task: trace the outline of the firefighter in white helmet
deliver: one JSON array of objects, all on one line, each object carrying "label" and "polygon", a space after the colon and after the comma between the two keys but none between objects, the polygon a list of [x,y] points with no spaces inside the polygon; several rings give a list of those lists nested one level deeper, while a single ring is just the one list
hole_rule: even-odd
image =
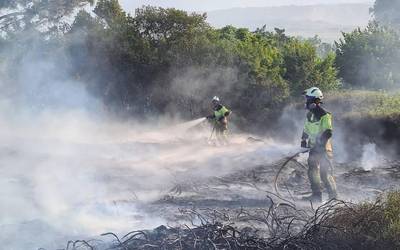
[{"label": "firefighter in white helmet", "polygon": [[215,96],[214,96],[212,100],[212,104],[213,114],[208,116],[207,117],[208,120],[212,122],[215,130],[217,140],[221,145],[225,145],[228,144],[227,134],[228,126],[228,117],[231,113],[231,111],[221,104],[219,97]]},{"label": "firefighter in white helmet", "polygon": [[306,97],[306,108],[309,112],[307,114],[301,142],[301,147],[310,148],[310,151],[308,161],[308,175],[311,186],[312,194],[310,197],[306,197],[304,198],[316,202],[322,202],[321,179],[327,190],[330,199],[337,198],[337,193],[335,180],[333,176],[333,153],[331,139],[333,130],[332,121],[332,115],[323,108],[321,107],[323,96],[322,91],[315,86],[304,91],[303,95]]}]

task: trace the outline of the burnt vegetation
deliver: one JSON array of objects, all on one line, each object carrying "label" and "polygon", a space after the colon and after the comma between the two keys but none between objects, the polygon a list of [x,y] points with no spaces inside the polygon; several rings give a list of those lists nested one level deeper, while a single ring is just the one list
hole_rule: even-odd
[{"label": "burnt vegetation", "polygon": [[[225,209],[220,211],[209,209],[198,210],[190,209],[181,210],[182,217],[190,223],[177,227],[170,227],[162,226],[150,231],[133,231],[121,237],[113,233],[106,233],[101,236],[109,237],[114,241],[108,249],[122,250],[141,249],[333,249],[377,249],[381,248],[390,249],[397,249],[399,245],[399,227],[400,219],[398,215],[400,196],[399,192],[392,192],[385,196],[381,196],[374,201],[360,204],[354,204],[338,200],[332,200],[321,206],[314,209],[301,209],[287,203],[275,203],[272,198],[268,197],[271,202],[269,207],[249,211],[242,209],[235,213]],[[101,249],[106,246],[99,241],[94,243],[87,241],[68,242],[67,249]]]},{"label": "burnt vegetation", "polygon": [[[287,187],[290,183],[300,187],[301,180],[292,177],[280,178],[278,184],[282,192],[273,192],[274,176],[271,172],[276,172],[287,160],[279,162],[276,166],[262,166],[256,167],[250,171],[242,171],[223,177],[216,177],[211,180],[179,186],[171,189],[169,195],[159,202],[161,207],[168,209],[170,204],[178,205],[178,211],[173,220],[175,226],[160,226],[152,230],[136,230],[120,236],[111,232],[103,234],[101,238],[94,241],[70,241],[65,249],[121,249],[125,250],[138,249],[335,249],[378,249],[382,247],[386,249],[397,249],[399,245],[399,227],[400,219],[399,214],[400,192],[392,191],[385,194],[385,190],[378,190],[380,194],[376,198],[360,203],[354,203],[341,200],[331,200],[321,205],[312,204],[304,201],[300,202],[293,197],[296,191],[293,187]],[[238,205],[228,206],[208,204],[201,200],[205,192],[215,192],[219,186],[219,191],[230,197],[229,190],[238,185],[253,187],[252,194],[258,191],[263,194],[264,203],[251,204],[242,198],[233,191],[234,197],[244,202],[242,206]],[[400,165],[397,160],[386,164],[392,167],[371,171],[359,170],[354,169],[339,176],[346,183],[341,183],[342,188],[348,183],[357,183],[361,190],[371,186],[377,176],[382,175],[379,171],[385,171],[390,176],[398,175]],[[301,170],[297,174],[304,177],[305,173],[302,164],[292,159],[286,170],[292,171]],[[197,199],[192,196],[184,197],[184,192],[200,194]],[[354,190],[354,186],[348,185],[349,191]],[[192,203],[192,199],[198,200],[198,204]],[[216,204],[224,204],[221,200]],[[227,190],[222,191],[221,185]],[[395,177],[392,182],[398,182]]]}]

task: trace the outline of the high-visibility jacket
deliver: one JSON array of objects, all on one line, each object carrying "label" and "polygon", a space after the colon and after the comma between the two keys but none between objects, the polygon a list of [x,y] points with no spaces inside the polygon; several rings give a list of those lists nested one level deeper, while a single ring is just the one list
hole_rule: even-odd
[{"label": "high-visibility jacket", "polygon": [[[333,128],[332,121],[332,114],[326,111],[320,107],[318,107],[318,111],[314,113],[312,112],[308,112],[307,115],[303,133],[303,139],[308,139],[308,146],[311,147],[315,146],[323,133],[329,129],[332,133]],[[326,151],[332,152],[332,143],[330,137],[326,144]]]},{"label": "high-visibility jacket", "polygon": [[215,120],[219,121],[221,118],[226,116],[227,113],[229,116],[230,111],[224,106],[223,105],[219,105],[214,111],[214,116]]}]

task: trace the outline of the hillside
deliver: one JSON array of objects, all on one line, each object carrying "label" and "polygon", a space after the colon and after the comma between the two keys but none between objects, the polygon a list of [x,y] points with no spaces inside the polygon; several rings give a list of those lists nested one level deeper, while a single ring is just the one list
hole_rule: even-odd
[{"label": "hillside", "polygon": [[358,26],[365,27],[370,17],[369,11],[370,5],[362,3],[360,4],[317,5],[301,6],[262,7],[242,8],[237,8],[222,10],[208,12],[208,20],[214,27],[222,27],[228,25],[232,25],[236,27],[246,27],[253,30],[266,24],[267,28],[272,30],[274,27],[285,28],[288,34],[298,36],[311,37],[317,34],[325,41],[332,41],[340,37],[341,31],[349,32]]}]

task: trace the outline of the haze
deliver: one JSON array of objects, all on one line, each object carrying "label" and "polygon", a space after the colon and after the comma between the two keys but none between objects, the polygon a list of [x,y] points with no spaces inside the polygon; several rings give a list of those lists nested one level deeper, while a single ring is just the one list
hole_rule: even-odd
[{"label": "haze", "polygon": [[133,14],[135,9],[147,5],[181,9],[194,12],[207,12],[207,22],[214,27],[219,28],[229,25],[246,28],[253,30],[266,25],[267,30],[272,30],[276,27],[285,29],[288,35],[305,37],[305,38],[317,36],[323,40],[321,41],[332,43],[340,38],[343,32],[349,32],[359,27],[366,27],[371,17],[369,11],[370,7],[374,4],[372,0],[352,0],[352,1],[340,0],[236,0],[231,1],[225,0],[216,1],[208,0],[201,1],[189,0],[169,0],[165,1],[157,0],[120,0],[125,10]]},{"label": "haze", "polygon": [[352,1],[344,0],[217,0],[219,1],[211,0],[201,0],[203,1],[195,0],[121,0],[120,2],[127,11],[131,12],[136,8],[140,7],[144,5],[149,5],[165,7],[170,7],[192,11],[208,11],[220,9],[225,9],[241,7],[262,7],[273,6],[296,5],[305,5],[328,4],[360,3],[365,3],[372,4],[374,0],[350,0]]}]

